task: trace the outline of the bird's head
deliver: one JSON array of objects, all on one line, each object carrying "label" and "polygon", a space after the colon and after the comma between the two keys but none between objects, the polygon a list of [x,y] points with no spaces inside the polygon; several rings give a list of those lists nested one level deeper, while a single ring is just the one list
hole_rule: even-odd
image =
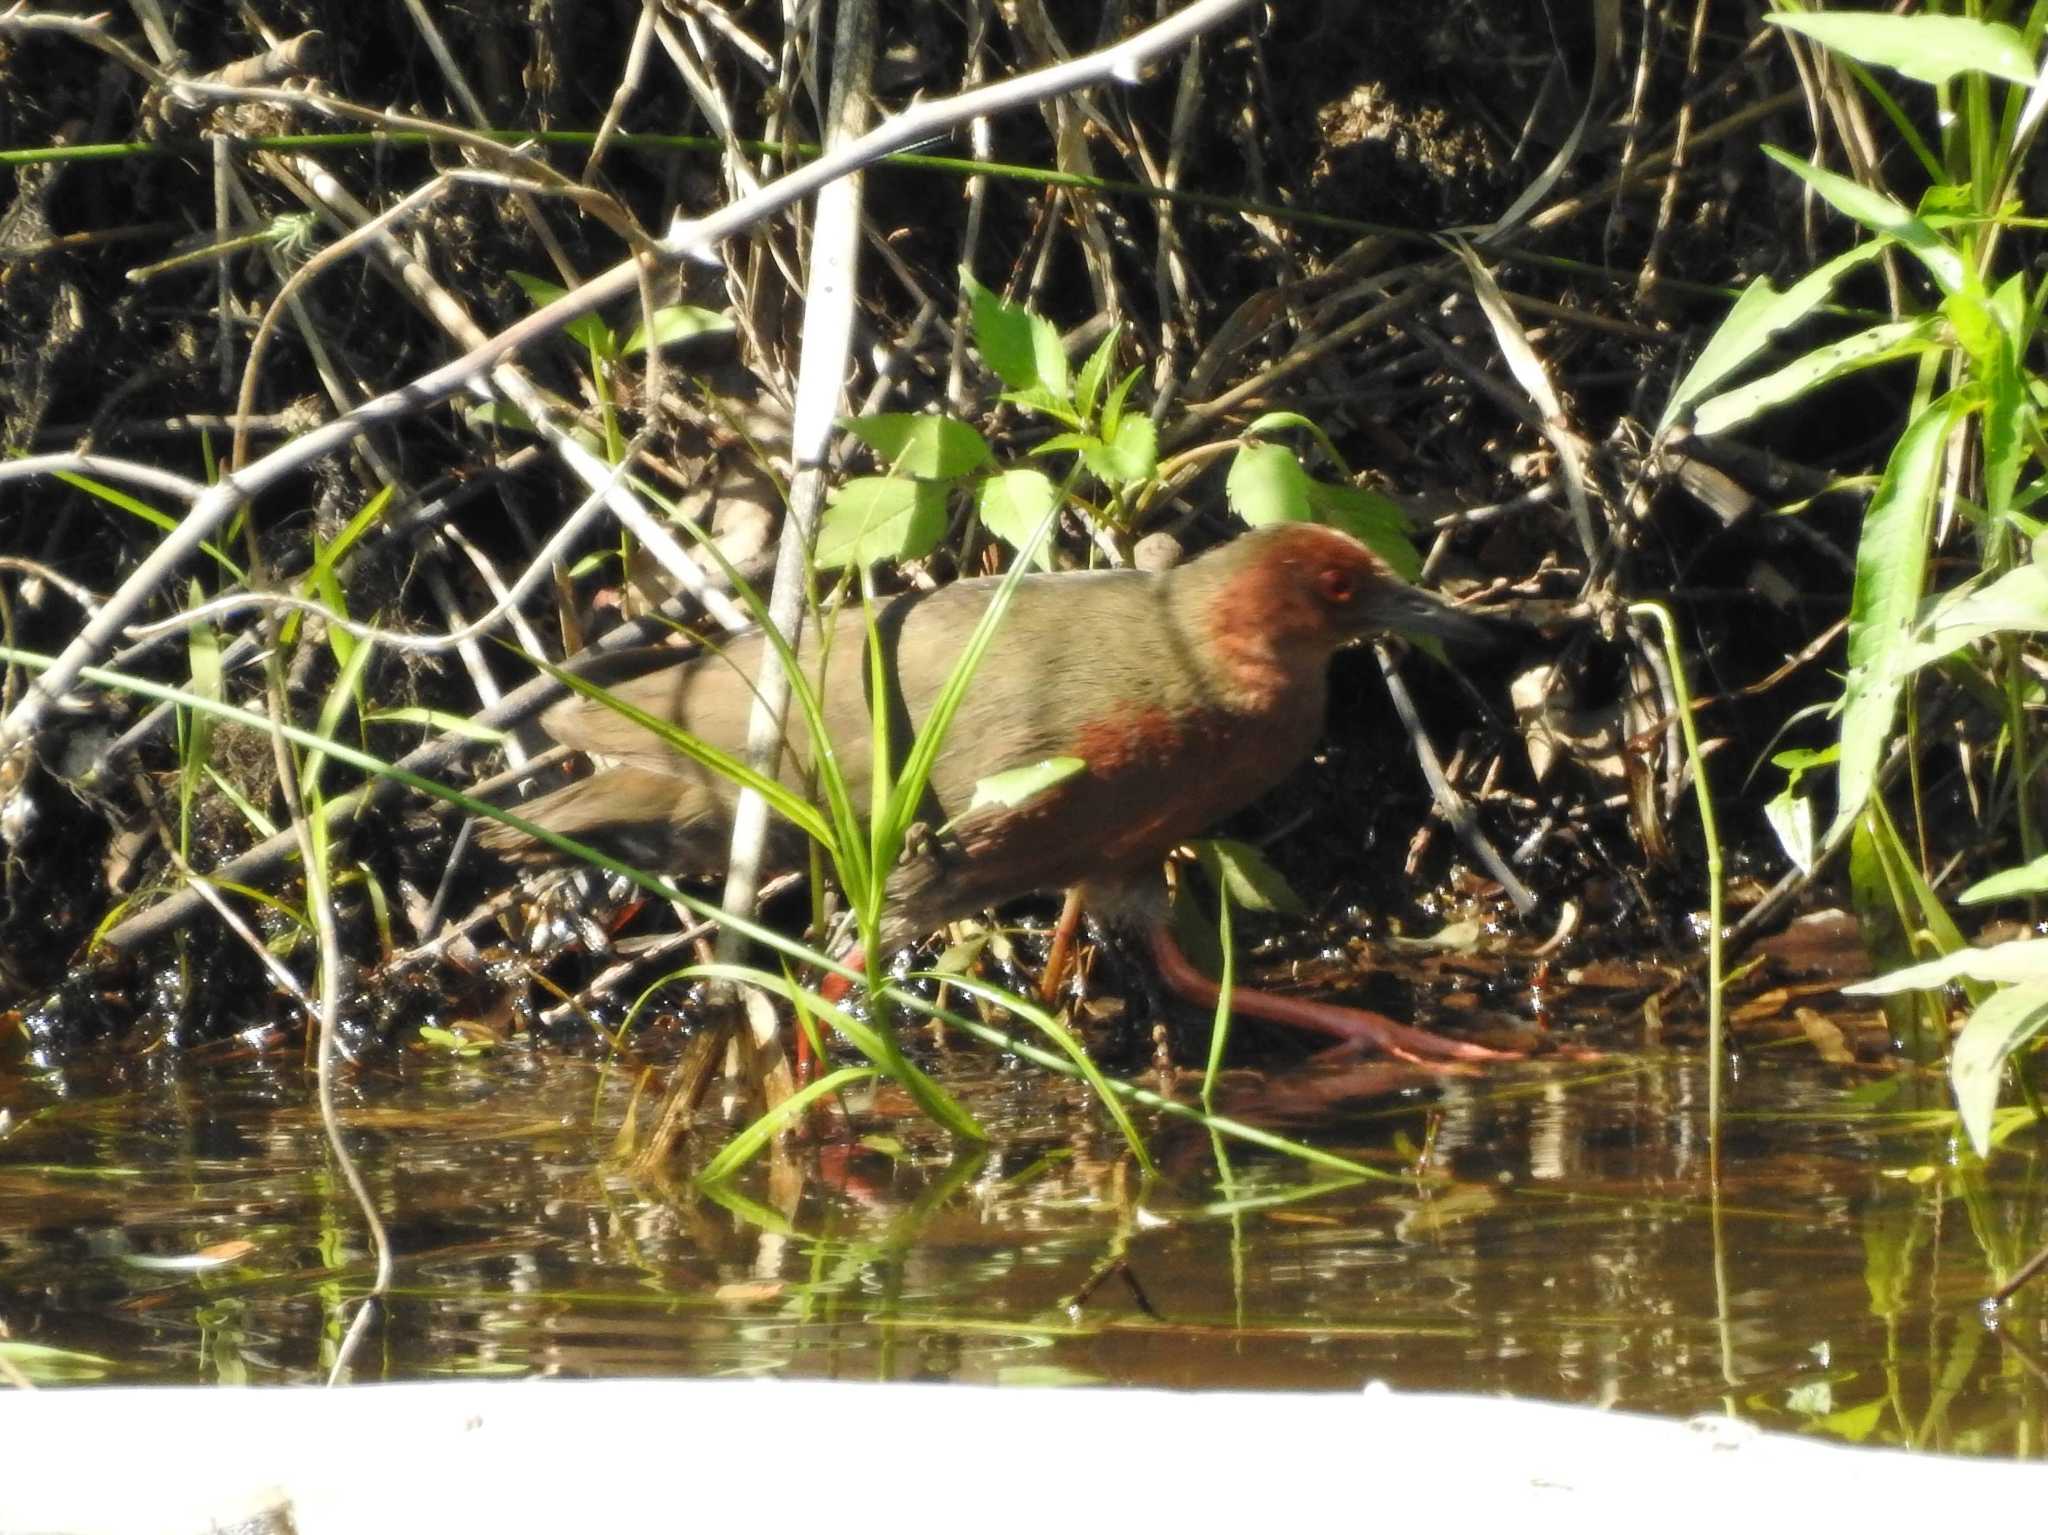
[{"label": "bird's head", "polygon": [[1436,637],[1455,644],[1484,644],[1491,638],[1486,623],[1399,579],[1373,550],[1349,534],[1316,524],[1288,523],[1259,528],[1219,548],[1186,569],[1203,576],[1209,632],[1227,650],[1266,648],[1299,664],[1319,664],[1344,643],[1368,634],[1395,633]]}]

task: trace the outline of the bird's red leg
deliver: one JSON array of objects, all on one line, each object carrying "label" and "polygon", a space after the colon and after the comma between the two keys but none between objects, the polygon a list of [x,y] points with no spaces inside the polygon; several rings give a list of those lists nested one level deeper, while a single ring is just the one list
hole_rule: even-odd
[{"label": "bird's red leg", "polygon": [[[1510,1055],[1466,1042],[1450,1040],[1395,1021],[1373,1011],[1279,995],[1241,986],[1232,989],[1232,1012],[1312,1032],[1356,1047],[1367,1046],[1408,1061],[1476,1061],[1512,1059]],[[1154,962],[1163,980],[1176,994],[1200,1007],[1214,1008],[1220,994],[1220,985],[1193,965],[1174,938],[1167,922],[1160,920],[1148,927],[1147,936]]]},{"label": "bird's red leg", "polygon": [[[827,973],[819,983],[818,994],[827,1002],[836,1006],[843,1001],[850,991],[853,983],[852,978],[835,971]],[[839,956],[839,963],[857,973],[865,972],[866,952],[864,946],[856,945]]]},{"label": "bird's red leg", "polygon": [[[852,988],[853,979],[831,970],[818,982],[817,993],[824,1001],[835,1006],[843,1001]],[[799,1028],[796,1044],[796,1079],[800,1085],[809,1082],[813,1065],[808,1034]],[[840,963],[857,972],[865,971],[866,953],[864,946],[856,945],[840,956]]]},{"label": "bird's red leg", "polygon": [[1048,950],[1040,986],[1041,999],[1049,1009],[1057,1005],[1059,991],[1064,981],[1074,938],[1078,929],[1083,910],[1081,887],[1077,886],[1069,889]]}]

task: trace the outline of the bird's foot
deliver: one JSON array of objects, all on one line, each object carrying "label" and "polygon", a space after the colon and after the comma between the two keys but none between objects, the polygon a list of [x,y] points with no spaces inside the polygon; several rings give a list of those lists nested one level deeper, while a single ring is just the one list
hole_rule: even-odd
[{"label": "bird's foot", "polygon": [[1521,1055],[1444,1037],[1391,1019],[1370,1010],[1310,1002],[1299,999],[1252,992],[1249,1005],[1241,1008],[1251,1016],[1265,1016],[1271,1021],[1283,1021],[1259,1010],[1260,1003],[1301,1004],[1325,1015],[1309,1027],[1326,1032],[1345,1031],[1345,1038],[1317,1054],[1317,1059],[1340,1060],[1372,1052],[1431,1069],[1468,1066],[1484,1062],[1523,1059]]},{"label": "bird's foot", "polygon": [[[1237,987],[1232,990],[1232,1013],[1307,1031],[1335,1040],[1337,1049],[1347,1052],[1374,1050],[1417,1065],[1464,1064],[1519,1059],[1518,1055],[1458,1040],[1447,1039],[1367,1010]],[[1220,985],[1193,965],[1162,920],[1151,927],[1147,936],[1160,974],[1170,989],[1195,1005],[1214,1008],[1220,995]]]}]

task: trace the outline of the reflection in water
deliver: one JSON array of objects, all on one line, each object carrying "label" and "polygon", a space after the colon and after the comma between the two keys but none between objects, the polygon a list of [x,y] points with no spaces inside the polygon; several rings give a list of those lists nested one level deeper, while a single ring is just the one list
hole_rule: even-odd
[{"label": "reflection in water", "polygon": [[[1732,1410],[1767,1426],[1989,1454],[2041,1453],[2043,1306],[2036,1288],[1988,1330],[1977,1303],[2040,1239],[2036,1156],[2014,1149],[1986,1172],[1955,1166],[1938,1093],[1908,1105],[1895,1082],[1775,1060],[1734,1087],[1718,1217],[1707,1192],[1702,1075],[1695,1059],[1663,1055],[1424,1080],[1383,1064],[1227,1080],[1228,1109],[1389,1172],[1388,1181],[1353,1181],[1237,1147],[1222,1170],[1206,1133],[1175,1123],[1151,1127],[1163,1176],[1148,1184],[1079,1093],[978,1059],[940,1072],[997,1136],[989,1151],[956,1152],[886,1086],[849,1105],[854,1128],[728,1190],[636,1189],[606,1160],[631,1091],[628,1074],[510,1051],[472,1061],[404,1059],[358,1077],[344,1108],[400,1253],[397,1296],[359,1375],[740,1375],[1351,1388],[1378,1377],[1401,1388],[1497,1392],[1666,1413]],[[357,1223],[326,1161],[294,1055],[212,1066],[129,1065],[127,1080],[0,1080],[0,1319],[26,1359],[32,1378],[271,1382],[317,1378],[368,1271]]]}]

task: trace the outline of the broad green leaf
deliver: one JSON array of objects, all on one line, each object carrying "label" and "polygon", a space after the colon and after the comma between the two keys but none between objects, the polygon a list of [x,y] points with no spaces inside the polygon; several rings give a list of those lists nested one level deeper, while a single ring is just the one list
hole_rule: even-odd
[{"label": "broad green leaf", "polygon": [[2039,69],[2022,36],[2009,25],[1957,16],[1929,15],[1897,15],[1856,11],[1781,13],[1765,16],[1764,21],[1802,34],[1861,63],[1892,69],[1917,81],[1940,86],[1964,71],[1976,70],[2022,85],[2033,85]]},{"label": "broad green leaf", "polygon": [[979,468],[992,457],[987,442],[973,427],[941,415],[893,413],[844,420],[841,427],[864,443],[897,474],[932,480],[959,478]]},{"label": "broad green leaf", "polygon": [[1083,458],[1092,473],[1108,486],[1121,487],[1151,479],[1157,463],[1156,433],[1150,420],[1143,415],[1132,414],[1121,417],[1110,440],[1093,442],[1083,450]]},{"label": "broad green leaf", "polygon": [[1307,483],[1307,501],[1316,519],[1360,539],[1404,580],[1413,581],[1420,573],[1423,560],[1407,533],[1414,521],[1409,511],[1394,500],[1362,487],[1310,479]]},{"label": "broad green leaf", "polygon": [[1981,291],[1964,290],[1947,295],[1940,306],[1941,312],[1948,321],[1957,341],[1979,369],[1984,368],[2001,329],[1990,308],[1989,296]]},{"label": "broad green leaf", "polygon": [[1760,352],[1776,334],[1802,320],[1826,298],[1843,275],[1877,257],[1887,246],[1882,242],[1866,242],[1821,265],[1781,294],[1766,277],[1758,279],[1742,292],[1675,391],[1660,420],[1657,432],[1664,433],[1694,401],[1701,399]]},{"label": "broad green leaf", "polygon": [[[615,343],[614,335],[598,315],[593,313],[580,316],[563,327],[563,334],[576,340],[600,355],[609,355]],[[569,290],[532,274],[514,271],[508,274],[537,310],[567,295]]]},{"label": "broad green leaf", "polygon": [[971,295],[974,338],[985,362],[1011,390],[1044,389],[1052,397],[1071,405],[1067,362],[1057,331],[1048,320],[1006,300],[982,286],[964,269],[961,276]]},{"label": "broad green leaf", "polygon": [[1993,1120],[2006,1059],[2048,1025],[2048,985],[2036,983],[2013,986],[2000,991],[1976,1008],[1955,1039],[1950,1060],[1951,1081],[1963,1126],[1978,1156],[1987,1156],[1991,1148]]},{"label": "broad green leaf", "polygon": [[1775,146],[1764,145],[1764,153],[1802,179],[1837,210],[1873,231],[1899,241],[1921,260],[1944,294],[1960,291],[1970,279],[1959,252],[1943,240],[1926,222],[1891,198],[1836,173],[1811,164]]},{"label": "broad green leaf", "polygon": [[[992,474],[981,482],[977,493],[977,512],[984,528],[1020,552],[1035,535],[1054,506],[1057,492],[1051,479],[1037,470],[1019,469]],[[1040,542],[1033,556],[1043,569],[1052,569],[1050,542]]]},{"label": "broad green leaf", "polygon": [[1923,962],[1840,988],[1847,995],[1887,995],[1909,990],[1931,990],[1965,978],[1997,983],[2048,983],[2048,938],[2014,939],[1982,948],[1965,947]]},{"label": "broad green leaf", "polygon": [[2048,631],[2048,568],[2031,562],[2015,567],[1986,585],[1965,587],[1942,596],[1934,605],[1916,638],[1928,653],[1926,659],[1939,659],[1965,644],[1993,633]]},{"label": "broad green leaf", "polygon": [[1933,346],[1937,321],[1925,316],[1919,320],[1884,323],[1811,350],[1784,367],[1705,401],[1696,410],[1693,430],[1703,437],[1745,422],[1847,374],[1920,353]]},{"label": "broad green leaf", "polygon": [[1305,914],[1306,905],[1260,850],[1249,844],[1234,839],[1210,838],[1196,844],[1204,869],[1220,890],[1225,891],[1233,904],[1249,910],[1294,915]]},{"label": "broad green leaf", "polygon": [[[656,308],[652,317],[651,343],[656,349],[703,335],[730,334],[736,328],[730,314],[685,304]],[[631,357],[650,347],[650,331],[645,321],[636,325],[621,349],[621,355]]]},{"label": "broad green leaf", "polygon": [[1239,446],[1227,478],[1226,494],[1229,505],[1247,524],[1256,527],[1278,522],[1307,521],[1310,515],[1309,478],[1291,449],[1276,443],[1252,443]]},{"label": "broad green leaf", "polygon": [[1925,582],[1929,519],[1942,450],[1955,415],[1953,402],[1941,398],[1924,406],[1899,439],[1866,515],[1858,550],[1848,644],[1849,669],[1839,734],[1838,809],[1825,841],[1830,841],[1859,813],[1867,799],[1888,740],[1903,679],[1893,665],[1894,653],[1907,641]]},{"label": "broad green leaf", "polygon": [[2044,855],[2023,866],[1999,872],[1968,887],[1956,899],[1965,905],[2048,893],[2048,855]]},{"label": "broad green leaf", "polygon": [[988,807],[1014,808],[1085,770],[1087,762],[1078,757],[1054,756],[1029,765],[990,775],[974,783],[968,813]]},{"label": "broad green leaf", "polygon": [[945,486],[931,482],[891,478],[861,478],[846,482],[832,491],[817,534],[814,559],[819,567],[865,566],[876,562],[919,558],[933,550],[945,530]]}]

